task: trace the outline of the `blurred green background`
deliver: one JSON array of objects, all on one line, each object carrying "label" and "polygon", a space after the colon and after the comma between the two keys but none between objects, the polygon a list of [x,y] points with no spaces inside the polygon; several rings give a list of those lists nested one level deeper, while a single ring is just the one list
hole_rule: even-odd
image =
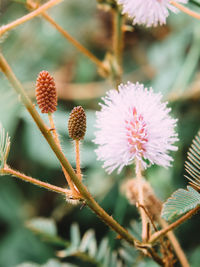
[{"label": "blurred green background", "polygon": [[[64,199],[56,194],[7,176],[0,178],[0,267],[29,266],[112,266],[134,266],[158,266],[153,262],[142,258],[140,254],[120,242],[112,232],[87,208],[68,204]],[[53,75],[58,86],[59,107],[55,115],[55,120],[63,148],[71,164],[75,167],[74,147],[68,136],[67,123],[69,113],[74,106],[82,105],[87,113],[87,133],[81,147],[81,153],[84,182],[104,209],[123,225],[137,232],[140,226],[136,221],[139,217],[136,208],[130,205],[121,192],[124,177],[131,177],[135,170],[131,167],[118,174],[108,176],[96,160],[95,147],[91,141],[94,137],[95,110],[99,109],[100,97],[113,87],[111,81],[106,81],[99,75],[95,65],[82,55],[47,22],[40,16],[12,30],[1,39],[1,49],[16,75],[23,84],[34,101],[34,83],[40,70],[47,70]],[[182,13],[177,15],[171,14],[166,26],[154,28],[134,27],[133,31],[125,34],[123,65],[124,72],[123,81],[140,82],[161,92],[172,108],[172,115],[178,119],[179,151],[173,154],[175,160],[172,168],[166,170],[155,165],[146,171],[146,176],[151,183],[158,197],[164,201],[177,189],[181,187],[185,188],[187,183],[184,168],[187,150],[200,127],[200,22]],[[8,163],[14,168],[33,177],[61,186],[65,186],[65,180],[58,162],[26,111],[4,76],[0,72],[0,121],[11,137],[11,150]],[[67,0],[47,12],[66,30],[96,55],[99,59],[103,60],[107,51],[112,51],[112,13],[98,8],[95,0]],[[193,267],[200,267],[200,233],[199,229],[200,217],[198,214],[175,231]],[[0,0],[0,25],[6,24],[28,13],[23,0],[16,1]],[[82,236],[89,229],[94,229],[85,235],[85,251],[82,255],[78,254],[79,230]],[[95,256],[95,244],[102,247],[102,252]],[[189,3],[190,7],[200,13],[200,8]],[[126,22],[131,26],[131,20]],[[56,253],[61,249],[63,253]]]}]

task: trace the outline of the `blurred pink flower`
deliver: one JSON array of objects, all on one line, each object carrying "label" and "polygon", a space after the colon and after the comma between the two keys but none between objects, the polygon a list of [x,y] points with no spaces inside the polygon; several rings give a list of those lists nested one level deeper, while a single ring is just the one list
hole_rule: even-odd
[{"label": "blurred pink flower", "polygon": [[157,164],[166,167],[170,166],[170,162],[174,159],[167,154],[171,150],[177,150],[177,147],[172,144],[178,140],[177,135],[174,130],[177,121],[168,115],[171,109],[166,107],[167,102],[161,103],[162,94],[153,92],[152,88],[148,89],[141,84],[137,83],[135,84],[128,82],[127,84],[119,86],[119,92],[115,90],[111,90],[107,92],[107,96],[103,99],[105,104],[101,104],[101,110],[96,113],[97,118],[96,122],[96,126],[98,129],[95,134],[95,138],[94,142],[99,145],[96,151],[99,160],[104,161],[103,167],[110,173],[115,169],[118,169],[118,174],[122,169],[123,167],[132,163],[135,158],[139,160],[144,168],[153,164]]},{"label": "blurred pink flower", "polygon": [[[170,0],[117,0],[118,4],[122,4],[123,12],[124,13],[128,14],[129,17],[133,18],[133,25],[136,24],[142,24],[148,26],[146,27],[157,26],[158,24],[162,25],[166,23],[166,18],[167,18],[169,14],[169,9],[173,12],[177,12],[177,8],[175,8],[171,3],[170,5]],[[187,0],[174,0],[174,2],[182,3],[186,3],[189,1]]]}]

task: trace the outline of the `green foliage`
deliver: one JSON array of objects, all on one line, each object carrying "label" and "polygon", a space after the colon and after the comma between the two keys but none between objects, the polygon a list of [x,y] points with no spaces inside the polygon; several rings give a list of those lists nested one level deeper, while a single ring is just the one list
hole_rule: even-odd
[{"label": "green foliage", "polygon": [[185,177],[190,180],[190,183],[199,189],[200,187],[200,132],[198,132],[198,133],[194,139],[188,153],[187,157],[188,161],[186,161],[185,166],[186,170],[190,176],[191,177],[187,176]]},{"label": "green foliage", "polygon": [[[171,220],[176,218],[176,217],[181,215],[200,205],[200,193],[199,193],[190,186],[186,187],[189,190],[179,189],[172,194],[170,198],[166,201],[163,207],[162,213],[162,217],[167,220]],[[200,131],[195,137],[189,150],[187,157],[188,161],[186,161],[185,166],[186,170],[191,177],[187,176],[186,177],[190,180],[190,184],[191,184],[196,188],[200,189]]]},{"label": "green foliage", "polygon": [[56,228],[54,220],[43,218],[36,218],[29,221],[26,225],[36,234],[40,236],[45,241],[55,245],[61,245],[64,249],[57,252],[57,256],[60,258],[67,258],[72,257],[76,258],[80,260],[84,263],[92,264],[92,266],[105,267],[109,266],[114,267],[118,267],[123,266],[121,262],[118,258],[116,252],[111,250],[109,243],[108,238],[103,238],[98,247],[94,231],[91,229],[85,232],[81,238],[81,236],[78,224],[75,223],[71,225],[70,230],[70,241],[66,241],[60,238],[56,233]]},{"label": "green foliage", "polygon": [[179,216],[189,211],[194,208],[198,205],[200,205],[200,194],[195,190],[192,187],[188,186],[187,189],[189,190],[179,189],[172,194],[170,198],[166,201],[163,207],[162,213],[162,217],[167,220],[172,220],[178,216]]}]

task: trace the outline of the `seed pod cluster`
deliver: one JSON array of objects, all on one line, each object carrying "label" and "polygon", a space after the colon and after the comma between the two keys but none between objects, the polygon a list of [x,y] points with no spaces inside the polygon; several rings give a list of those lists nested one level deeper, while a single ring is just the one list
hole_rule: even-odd
[{"label": "seed pod cluster", "polygon": [[80,106],[76,106],[78,107],[74,107],[70,114],[68,122],[68,127],[69,135],[72,139],[77,140],[79,140],[83,139],[86,131],[86,115],[84,109]]},{"label": "seed pod cluster", "polygon": [[48,71],[41,71],[38,76],[36,83],[36,97],[37,103],[42,113],[53,113],[57,108],[56,109],[57,103],[57,96],[55,83],[53,78],[49,73]]}]

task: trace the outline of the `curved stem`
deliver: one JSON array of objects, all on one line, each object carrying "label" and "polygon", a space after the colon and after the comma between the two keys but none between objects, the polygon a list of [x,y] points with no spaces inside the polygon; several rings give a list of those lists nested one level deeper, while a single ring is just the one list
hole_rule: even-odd
[{"label": "curved stem", "polygon": [[[183,267],[190,267],[190,266],[186,257],[186,256],[183,251],[175,235],[172,231],[171,231],[167,233],[167,236],[171,243],[173,247],[178,259],[179,259],[180,263],[182,266]],[[163,228],[164,228],[168,227],[168,223],[164,220],[161,218],[159,218],[159,222]]]},{"label": "curved stem", "polygon": [[170,3],[181,11],[185,13],[190,16],[200,20],[200,14],[191,10],[180,4],[176,2],[172,1]]},{"label": "curved stem", "polygon": [[44,137],[55,154],[60,162],[68,173],[71,179],[74,183],[83,197],[85,202],[101,219],[103,221],[113,230],[118,233],[120,237],[124,239],[132,245],[141,243],[136,239],[125,229],[107,213],[105,211],[94,199],[88,190],[84,185],[79,179],[75,173],[72,167],[56,143],[48,128],[44,123],[25,91],[21,84],[16,77],[5,59],[0,52],[0,67],[7,78],[15,90],[20,96],[22,102],[25,106]]},{"label": "curved stem", "polygon": [[142,238],[143,242],[146,242],[148,237],[148,231],[147,233],[148,225],[148,221],[147,216],[144,209],[141,207],[145,207],[144,201],[143,186],[141,167],[141,162],[138,160],[136,160],[136,178],[138,181],[137,186],[138,184],[138,196],[139,208],[141,216],[142,222]]},{"label": "curved stem", "polygon": [[197,207],[193,209],[184,215],[179,219],[165,228],[157,232],[152,235],[149,241],[149,243],[153,243],[159,238],[180,225],[181,224],[187,220],[195,213],[200,209],[200,206],[197,206]]},{"label": "curved stem", "polygon": [[4,33],[8,31],[25,22],[26,22],[39,15],[50,8],[54,6],[63,0],[50,0],[50,1],[44,4],[35,10],[24,16],[8,24],[1,27],[0,28],[0,36],[4,34]]},{"label": "curved stem", "polygon": [[1,174],[8,174],[16,177],[22,180],[44,188],[55,192],[57,193],[64,194],[66,196],[69,192],[69,190],[59,187],[56,186],[48,183],[44,182],[41,181],[31,177],[12,169],[6,165],[1,171]]},{"label": "curved stem", "polygon": [[[81,197],[79,192],[75,189],[73,182],[72,182],[70,177],[68,173],[62,165],[61,164],[63,172],[69,186],[72,191],[73,196],[77,198],[78,197],[80,198]],[[50,126],[51,126],[54,137],[54,139],[57,145],[60,149],[61,151],[61,147],[59,139],[55,126],[53,118],[53,114],[52,113],[48,113],[49,123],[50,121]]]}]

